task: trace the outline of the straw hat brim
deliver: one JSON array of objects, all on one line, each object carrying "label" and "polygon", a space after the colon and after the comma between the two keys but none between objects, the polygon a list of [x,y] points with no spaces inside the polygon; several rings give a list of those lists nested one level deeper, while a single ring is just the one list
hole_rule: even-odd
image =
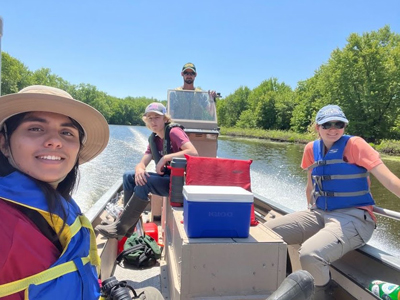
[{"label": "straw hat brim", "polygon": [[79,156],[79,163],[82,164],[89,161],[101,153],[108,144],[109,136],[109,126],[102,114],[92,107],[82,102],[77,100],[56,95],[39,93],[18,93],[2,96],[0,99],[0,129],[5,120],[17,114],[26,112],[37,111],[49,112],[61,114],[69,117],[77,121],[82,127],[85,133],[84,143]]}]

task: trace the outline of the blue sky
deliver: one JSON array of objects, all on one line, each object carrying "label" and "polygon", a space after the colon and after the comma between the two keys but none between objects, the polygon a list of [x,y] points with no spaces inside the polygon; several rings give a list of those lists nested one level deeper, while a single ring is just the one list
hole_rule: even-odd
[{"label": "blue sky", "polygon": [[248,0],[244,1],[222,0],[183,1],[163,0],[117,0],[113,1],[93,0],[70,0],[66,1],[44,0],[0,0],[0,15],[3,19],[3,37],[1,41],[2,50],[24,63],[32,71],[42,68],[49,68],[52,72],[73,84],[85,83],[94,85],[100,90],[117,97],[140,96],[152,97],[161,100],[166,99],[166,90],[182,85],[180,73],[183,64],[190,61],[196,65],[198,73],[195,85],[220,92],[224,98],[243,85],[254,89],[264,80],[274,77],[294,88],[299,81],[312,77],[315,71],[328,60],[334,48],[343,48],[350,33],[363,33],[377,30],[388,24],[393,32],[400,33],[400,0],[384,1],[368,0],[360,1],[338,0],[332,1],[290,0]]}]

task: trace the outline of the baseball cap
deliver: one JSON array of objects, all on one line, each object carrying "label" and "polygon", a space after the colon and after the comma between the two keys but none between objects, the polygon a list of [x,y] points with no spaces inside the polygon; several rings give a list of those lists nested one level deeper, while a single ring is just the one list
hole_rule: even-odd
[{"label": "baseball cap", "polygon": [[349,122],[345,115],[339,106],[335,105],[328,105],[326,106],[325,106],[319,110],[316,116],[316,123],[319,125],[323,124],[327,122],[335,120],[337,121],[341,121],[347,124],[349,123]]},{"label": "baseball cap", "polygon": [[146,116],[148,113],[153,112],[160,115],[165,115],[167,111],[165,106],[159,102],[153,102],[146,107],[145,112],[143,116]]},{"label": "baseball cap", "polygon": [[189,62],[185,64],[182,68],[182,72],[183,72],[188,69],[190,69],[196,73],[196,68],[194,64]]}]

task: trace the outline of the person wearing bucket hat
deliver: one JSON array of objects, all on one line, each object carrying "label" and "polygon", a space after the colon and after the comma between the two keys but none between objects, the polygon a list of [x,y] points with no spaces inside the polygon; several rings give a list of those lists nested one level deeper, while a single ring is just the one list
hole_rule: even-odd
[{"label": "person wearing bucket hat", "polygon": [[60,299],[99,299],[100,293],[96,268],[100,263],[95,244],[95,235],[90,222],[81,212],[79,207],[71,196],[76,182],[79,165],[90,161],[103,151],[109,141],[109,127],[104,117],[97,110],[82,102],[74,99],[66,92],[57,88],[39,85],[26,87],[17,93],[0,97],[0,266],[0,299],[26,299],[25,294],[31,299]]},{"label": "person wearing bucket hat", "polygon": [[317,112],[315,120],[315,129],[319,136],[318,140],[309,143],[305,146],[301,166],[308,174],[307,178],[306,193],[308,210],[295,212],[267,222],[266,226],[278,233],[288,245],[301,244],[299,252],[302,269],[309,271],[314,278],[316,287],[315,292],[316,299],[332,299],[332,290],[334,286],[331,280],[329,270],[329,264],[339,259],[345,254],[366,244],[372,235],[375,227],[376,219],[373,213],[374,202],[369,188],[370,184],[369,173],[373,174],[389,191],[400,197],[400,179],[393,174],[382,161],[379,154],[361,137],[345,135],[344,132],[349,122],[341,108],[336,105],[326,105]]},{"label": "person wearing bucket hat", "polygon": [[[160,102],[155,102],[148,105],[142,118],[148,128],[153,132],[149,138],[149,143],[145,152],[140,162],[136,165],[135,170],[124,173],[123,177],[124,199],[124,209],[122,213],[116,221],[110,224],[102,224],[95,227],[97,231],[107,238],[114,238],[121,239],[122,237],[131,235],[141,214],[149,203],[148,194],[150,193],[162,196],[168,196],[170,180],[169,171],[166,167],[171,162],[174,157],[179,157],[183,158],[185,154],[194,156],[198,155],[197,151],[180,125],[172,122],[171,118],[166,112],[166,108]],[[146,168],[153,159],[156,164],[156,172],[147,172]]]}]

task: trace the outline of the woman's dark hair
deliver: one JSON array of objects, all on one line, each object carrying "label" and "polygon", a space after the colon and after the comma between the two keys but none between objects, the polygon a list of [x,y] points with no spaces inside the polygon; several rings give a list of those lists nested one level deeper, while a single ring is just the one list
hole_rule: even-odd
[{"label": "woman's dark hair", "polygon": [[[65,208],[61,203],[61,195],[67,202],[71,201],[71,194],[77,182],[78,173],[79,159],[76,162],[72,169],[62,181],[58,185],[56,189],[55,189],[48,183],[36,179],[32,177],[30,178],[37,184],[44,194],[49,208],[51,219],[53,219],[53,214],[58,206],[60,206],[63,215],[61,216],[64,221],[67,217],[67,212]],[[3,126],[0,132],[5,138],[5,142],[9,144],[10,139],[13,133],[23,121],[25,117],[29,112],[21,113],[11,117],[5,121],[6,131]],[[6,176],[16,170],[9,162],[7,157],[0,151],[0,176]],[[79,132],[80,149],[82,149],[82,143],[84,135],[83,129],[78,122],[71,118],[70,119]],[[59,232],[57,232],[58,236],[62,232],[65,225],[65,222]]]}]

